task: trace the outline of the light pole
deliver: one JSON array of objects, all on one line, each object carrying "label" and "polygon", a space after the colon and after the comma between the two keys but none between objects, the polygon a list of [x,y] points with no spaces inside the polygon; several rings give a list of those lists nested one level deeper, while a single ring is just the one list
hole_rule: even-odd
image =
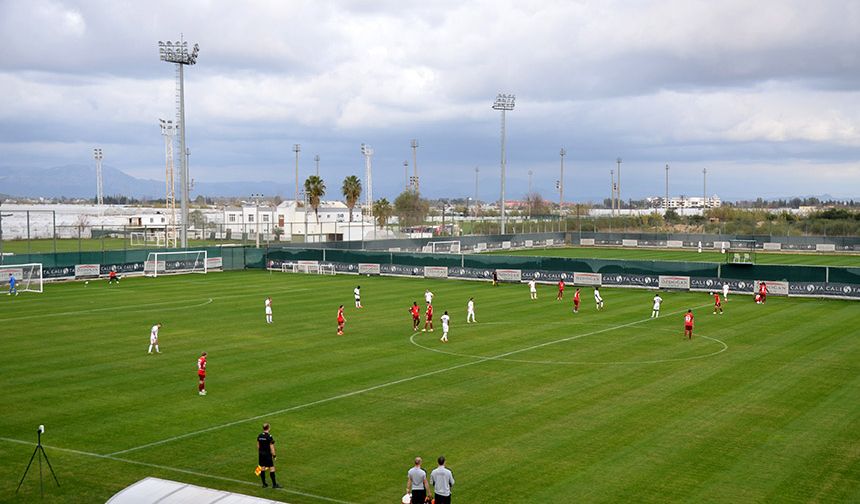
[{"label": "light pole", "polygon": [[500,213],[501,219],[500,225],[501,235],[506,233],[505,187],[506,181],[506,157],[505,142],[506,124],[505,120],[506,116],[506,111],[510,111],[514,109],[515,103],[515,95],[511,94],[506,94],[498,93],[492,108],[501,111],[501,199],[501,209]]},{"label": "light pole", "polygon": [[532,198],[532,183],[533,171],[528,169],[528,194],[527,198],[528,206],[528,217],[531,218]]},{"label": "light pole", "polygon": [[259,209],[260,201],[264,194],[258,193],[252,193],[251,198],[255,204],[255,223],[256,227],[255,236],[255,240],[256,248],[260,248],[260,228]]},{"label": "light pole", "polygon": [[94,148],[94,158],[96,162],[97,193],[96,202],[98,206],[103,206],[103,181],[102,168],[103,152],[101,148]]},{"label": "light pole", "polygon": [[414,190],[417,194],[420,190],[419,185],[419,176],[417,164],[417,149],[419,146],[417,139],[412,139],[410,144],[413,152],[413,178]]},{"label": "light pole", "polygon": [[372,218],[373,215],[372,210],[373,199],[372,194],[372,156],[375,150],[369,145],[362,143],[361,146],[361,152],[365,159],[365,181],[367,188],[365,195],[366,195],[365,206],[366,206],[365,213]]},{"label": "light pole", "polygon": [[406,191],[410,190],[409,189],[408,168],[408,161],[404,159],[403,163],[404,171],[404,186]]},{"label": "light pole", "polygon": [[618,173],[617,176],[617,189],[618,211],[619,216],[621,213],[620,211],[622,206],[621,191],[621,166],[622,160],[619,156],[616,160]]},{"label": "light pole", "polygon": [[176,248],[176,226],[177,220],[176,215],[174,161],[174,157],[173,144],[175,132],[173,121],[169,120],[159,119],[162,134],[164,138],[165,146],[165,154],[166,194],[165,203],[168,222],[168,228],[165,234],[165,246],[170,247],[171,245]]},{"label": "light pole", "polygon": [[560,156],[560,170],[559,203],[559,213],[562,214],[563,212],[564,188],[564,158],[567,153],[566,149],[562,147],[559,152]]},{"label": "light pole", "polygon": [[314,157],[315,164],[316,170],[316,176],[319,177],[319,168],[320,158],[319,154],[316,154]]},{"label": "light pole", "polygon": [[299,154],[301,150],[301,144],[294,144],[293,149],[292,149],[295,154],[295,198],[298,205],[299,198],[299,193],[300,189],[299,182]]},{"label": "light pole", "polygon": [[665,192],[664,209],[667,213],[669,206],[669,165],[668,162],[665,166]]},{"label": "light pole", "polygon": [[704,216],[704,211],[707,206],[707,168],[703,168],[703,214]]},{"label": "light pole", "polygon": [[[184,93],[184,66],[196,64],[199,51],[199,45],[195,43],[190,53],[187,42],[182,40],[175,42],[165,42],[159,41],[160,60],[176,64],[178,72],[179,82],[178,98],[179,110],[178,124],[180,140],[180,153],[186,153],[186,147]],[[187,248],[187,241],[189,191],[189,175],[187,161],[187,157],[183,155],[180,173],[181,195],[181,222],[180,235],[181,247]]]},{"label": "light pole", "polygon": [[478,193],[479,173],[479,166],[475,166],[475,197],[476,205],[478,202]]}]

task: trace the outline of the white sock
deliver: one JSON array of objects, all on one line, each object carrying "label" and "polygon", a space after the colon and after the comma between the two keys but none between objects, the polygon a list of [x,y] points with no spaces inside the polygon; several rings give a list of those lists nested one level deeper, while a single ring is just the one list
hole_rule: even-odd
[{"label": "white sock", "polygon": [[155,349],[157,353],[161,353],[160,352],[158,345],[155,345]]},{"label": "white sock", "polygon": [[152,343],[149,347],[148,353],[152,353],[153,346]]}]

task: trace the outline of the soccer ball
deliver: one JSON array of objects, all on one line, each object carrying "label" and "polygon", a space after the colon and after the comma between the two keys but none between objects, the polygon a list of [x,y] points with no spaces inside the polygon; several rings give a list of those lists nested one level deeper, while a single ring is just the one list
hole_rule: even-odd
[{"label": "soccer ball", "polygon": [[89,281],[85,281],[85,285],[88,285],[89,283]]}]

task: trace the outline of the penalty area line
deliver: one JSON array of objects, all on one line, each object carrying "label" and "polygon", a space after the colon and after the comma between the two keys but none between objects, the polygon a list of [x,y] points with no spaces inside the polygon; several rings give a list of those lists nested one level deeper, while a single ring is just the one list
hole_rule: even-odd
[{"label": "penalty area line", "polygon": [[[42,445],[46,448],[49,449],[73,454],[135,465],[206,478],[249,486],[258,487],[259,483],[205,473],[197,471],[156,464],[89,452],[78,450],[46,445]],[[297,490],[293,490],[286,488],[281,488],[280,491],[301,496],[339,504],[355,504],[351,502],[318,495]],[[7,442],[30,446],[36,446],[32,442],[9,438],[4,437],[0,437],[0,440]]]}]

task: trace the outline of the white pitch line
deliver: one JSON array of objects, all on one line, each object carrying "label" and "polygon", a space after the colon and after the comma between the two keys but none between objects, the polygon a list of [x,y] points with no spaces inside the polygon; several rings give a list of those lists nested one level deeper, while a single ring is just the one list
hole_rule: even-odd
[{"label": "white pitch line", "polygon": [[[197,471],[132,460],[89,452],[52,446],[43,445],[45,448],[90,457],[142,466],[201,477],[245,485],[248,486],[258,487],[258,484],[243,480],[209,474]],[[329,502],[340,504],[354,504],[354,503],[309,493],[298,490],[293,490],[281,487],[280,491]],[[36,446],[31,442],[16,439],[0,437],[0,440],[8,442],[31,446]]]},{"label": "white pitch line", "polygon": [[[24,316],[0,319],[0,323],[4,322],[39,318],[39,319],[51,317],[74,315],[107,311],[123,310],[125,312],[145,311],[151,307],[169,304],[176,304],[173,302],[160,302],[153,303],[114,307],[97,308],[93,309],[62,312],[52,312],[35,315]],[[190,305],[170,307],[159,310],[161,311],[171,311],[194,308],[204,306],[210,304],[214,301],[212,297],[201,303]]]},{"label": "white pitch line", "polygon": [[[581,337],[646,322],[653,319],[649,318],[589,333],[551,342],[544,343],[490,357],[471,357],[477,360],[384,383],[354,391],[340,394],[326,398],[261,414],[190,432],[153,442],[107,454],[107,456],[114,456],[156,446],[245,423],[334,401],[355,396],[396,385],[444,373],[469,366],[488,361],[499,360],[512,355]],[[671,315],[684,312],[684,310],[668,314]],[[703,305],[695,308],[698,308],[711,305]]]}]

